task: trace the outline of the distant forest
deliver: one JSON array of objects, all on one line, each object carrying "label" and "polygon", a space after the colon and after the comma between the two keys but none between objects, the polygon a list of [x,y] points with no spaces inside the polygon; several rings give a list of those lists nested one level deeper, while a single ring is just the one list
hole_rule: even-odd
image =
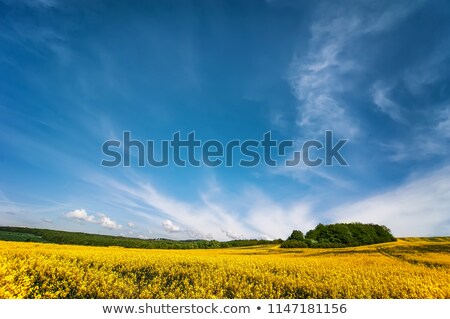
[{"label": "distant forest", "polygon": [[152,239],[143,239],[118,236],[114,236],[62,231],[55,230],[18,227],[0,226],[0,240],[40,242],[46,242],[50,243],[95,246],[116,246],[130,248],[161,249],[197,249],[220,248],[238,247],[253,246],[271,244],[279,244],[284,241],[280,239],[276,240],[262,240],[258,239],[236,240],[221,242],[214,240],[188,240]]},{"label": "distant forest", "polygon": [[92,246],[116,246],[130,248],[159,249],[206,249],[240,247],[274,244],[281,244],[280,248],[329,248],[350,247],[388,242],[396,240],[387,227],[374,224],[350,223],[341,223],[328,225],[318,224],[315,229],[308,231],[305,236],[300,230],[294,230],[290,236],[284,241],[280,239],[272,240],[250,239],[234,240],[222,242],[214,240],[187,240],[153,239],[144,239],[115,236],[53,230],[21,227],[0,226],[0,240],[53,243]]}]

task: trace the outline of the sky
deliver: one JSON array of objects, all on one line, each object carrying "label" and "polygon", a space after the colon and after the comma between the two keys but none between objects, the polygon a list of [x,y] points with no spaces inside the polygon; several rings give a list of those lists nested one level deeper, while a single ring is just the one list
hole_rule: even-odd
[{"label": "sky", "polygon": [[[446,1],[292,1],[286,0],[248,1],[113,1],[0,0],[0,224],[147,238],[232,240],[241,238],[284,239],[295,229],[307,231],[319,223],[352,222],[385,224],[397,236],[434,236],[450,234],[450,4]],[[348,140],[340,152],[349,165],[287,166],[282,163],[274,167],[261,163],[255,167],[221,166],[179,167],[173,163],[163,167],[137,166],[136,150],[131,153],[131,166],[102,167],[104,141],[120,140],[126,130],[136,140],[168,141],[177,131],[184,138],[192,131],[200,141],[261,140],[267,131],[277,140],[291,140],[297,148],[309,140],[324,141],[327,130],[333,131],[334,141]]]}]

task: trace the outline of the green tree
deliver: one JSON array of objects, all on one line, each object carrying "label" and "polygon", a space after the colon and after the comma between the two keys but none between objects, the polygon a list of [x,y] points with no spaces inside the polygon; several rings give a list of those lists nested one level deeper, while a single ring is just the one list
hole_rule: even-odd
[{"label": "green tree", "polygon": [[304,241],[304,237],[303,233],[299,230],[293,230],[292,234],[287,238],[287,240],[291,240]]},{"label": "green tree", "polygon": [[308,246],[305,242],[298,240],[294,240],[290,239],[292,240],[287,240],[280,245],[281,248],[307,248]]}]

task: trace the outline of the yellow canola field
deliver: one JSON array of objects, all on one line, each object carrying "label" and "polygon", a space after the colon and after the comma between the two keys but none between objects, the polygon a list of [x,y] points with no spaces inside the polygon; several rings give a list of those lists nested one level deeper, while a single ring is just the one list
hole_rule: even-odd
[{"label": "yellow canola field", "polygon": [[450,265],[449,242],[429,242],[401,240],[395,243],[344,249],[281,249],[275,246],[205,250],[150,250],[113,247],[95,247],[32,243],[0,242],[0,298],[450,298]]}]

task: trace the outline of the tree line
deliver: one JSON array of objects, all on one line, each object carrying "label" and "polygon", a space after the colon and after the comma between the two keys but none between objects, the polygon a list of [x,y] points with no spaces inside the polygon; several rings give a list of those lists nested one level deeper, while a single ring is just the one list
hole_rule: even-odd
[{"label": "tree line", "polygon": [[[0,226],[0,231],[15,233],[29,234],[28,238],[24,237],[25,239],[20,241],[44,242],[60,244],[85,245],[88,246],[116,246],[128,248],[163,249],[199,249],[222,248],[240,247],[273,244],[279,244],[284,241],[280,239],[274,240],[250,239],[234,240],[223,242],[215,240],[173,240],[161,238],[159,239],[143,239],[117,236],[93,234],[78,232],[71,232],[55,230],[19,227]],[[2,238],[0,235],[0,240],[8,240],[8,238]]]}]

